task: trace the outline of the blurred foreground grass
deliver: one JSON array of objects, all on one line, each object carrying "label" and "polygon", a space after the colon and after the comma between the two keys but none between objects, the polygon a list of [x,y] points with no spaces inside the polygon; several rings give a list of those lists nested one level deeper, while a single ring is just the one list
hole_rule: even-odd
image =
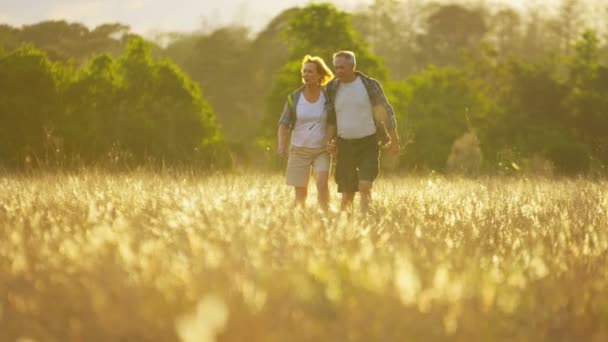
[{"label": "blurred foreground grass", "polygon": [[383,178],[375,184],[374,210],[366,219],[334,211],[324,215],[315,209],[314,190],[310,194],[308,210],[292,211],[292,193],[280,176],[256,175],[199,175],[180,171],[160,173],[144,171],[116,174],[91,171],[72,174],[48,174],[0,177],[0,341],[9,341],[409,341],[541,341],[608,341],[608,182],[581,180]]}]

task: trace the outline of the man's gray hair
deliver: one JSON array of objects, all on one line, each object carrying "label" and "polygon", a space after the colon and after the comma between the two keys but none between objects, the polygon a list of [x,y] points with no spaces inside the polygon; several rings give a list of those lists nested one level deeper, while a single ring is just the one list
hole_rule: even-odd
[{"label": "man's gray hair", "polygon": [[353,65],[356,65],[356,58],[354,52],[350,51],[339,51],[334,54],[333,57],[334,61],[337,57],[341,57],[345,59],[345,60]]}]

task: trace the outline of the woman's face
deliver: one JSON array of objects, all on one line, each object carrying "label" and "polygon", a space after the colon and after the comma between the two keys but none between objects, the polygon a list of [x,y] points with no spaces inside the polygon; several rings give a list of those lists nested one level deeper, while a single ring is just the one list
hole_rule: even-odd
[{"label": "woman's face", "polygon": [[303,69],[302,74],[302,78],[304,82],[305,85],[315,85],[320,84],[321,79],[321,75],[318,73],[316,64],[312,62],[307,62],[309,63],[305,63]]}]

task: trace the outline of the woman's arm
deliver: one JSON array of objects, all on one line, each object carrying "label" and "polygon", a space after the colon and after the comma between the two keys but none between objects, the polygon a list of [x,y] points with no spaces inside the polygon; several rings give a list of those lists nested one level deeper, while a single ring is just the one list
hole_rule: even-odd
[{"label": "woman's arm", "polygon": [[279,124],[278,131],[277,135],[278,139],[277,153],[282,157],[286,157],[287,153],[287,147],[289,132],[289,127],[283,124]]}]

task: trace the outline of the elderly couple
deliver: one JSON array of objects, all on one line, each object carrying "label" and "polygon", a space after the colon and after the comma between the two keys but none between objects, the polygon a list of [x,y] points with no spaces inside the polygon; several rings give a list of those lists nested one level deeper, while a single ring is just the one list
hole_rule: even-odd
[{"label": "elderly couple", "polygon": [[[355,70],[356,66],[355,53],[348,51],[341,51],[334,54],[333,59],[335,77],[322,59],[318,57],[305,56],[302,62],[302,74],[303,86],[289,95],[279,122],[278,137],[278,154],[287,158],[286,183],[295,188],[295,202],[297,206],[303,206],[306,199],[308,182],[311,169],[315,177],[319,204],[322,209],[327,210],[329,202],[328,178],[331,163],[330,156],[334,156],[336,160],[335,179],[338,190],[342,195],[341,209],[351,208],[356,192],[360,192],[360,211],[365,214],[370,206],[372,185],[379,172],[379,153],[380,147],[393,154],[399,154],[399,142],[393,110],[388,102],[378,81]],[[287,145],[290,132],[291,136],[289,148]]]}]

